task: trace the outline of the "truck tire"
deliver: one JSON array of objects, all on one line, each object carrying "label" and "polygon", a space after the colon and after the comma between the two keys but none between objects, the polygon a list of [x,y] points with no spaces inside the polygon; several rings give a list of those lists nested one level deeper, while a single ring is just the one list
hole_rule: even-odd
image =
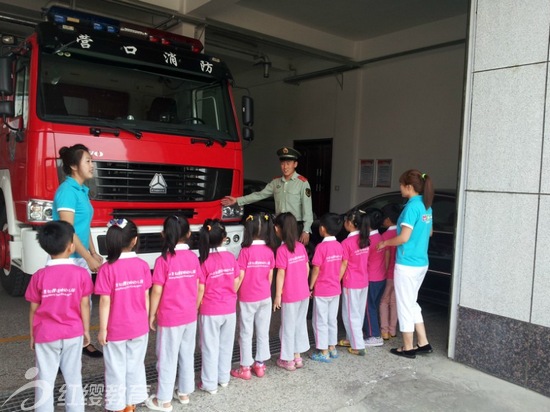
[{"label": "truck tire", "polygon": [[9,248],[9,243],[10,237],[7,228],[7,217],[5,205],[2,203],[0,206],[0,227],[2,230],[0,233],[0,279],[3,289],[10,295],[16,297],[24,295],[27,287],[30,280],[30,276],[11,264],[11,260]]}]

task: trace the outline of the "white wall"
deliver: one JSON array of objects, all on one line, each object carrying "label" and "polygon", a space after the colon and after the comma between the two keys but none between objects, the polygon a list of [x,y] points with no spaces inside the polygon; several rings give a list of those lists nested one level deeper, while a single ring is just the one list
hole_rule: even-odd
[{"label": "white wall", "polygon": [[[268,180],[280,173],[275,151],[283,145],[291,145],[294,140],[333,138],[333,160],[331,202],[331,210],[341,213],[357,202],[387,189],[358,188],[359,158],[390,158],[394,160],[392,189],[398,190],[398,177],[406,168],[415,167],[431,174],[439,188],[456,188],[459,153],[460,125],[462,114],[463,77],[465,46],[460,45],[366,65],[362,69],[346,72],[340,77],[327,77],[303,82],[299,85],[289,85],[275,79],[266,79],[265,84],[259,84],[258,79],[236,78],[238,85],[249,88],[251,96],[255,99],[255,141],[244,151],[245,177]],[[465,32],[465,18],[461,17],[446,25],[438,24],[419,28],[416,37],[413,30],[399,33],[404,38],[417,38],[415,45],[424,46],[456,38],[455,32]],[[395,42],[398,38],[393,33],[390,42],[380,38],[380,44],[387,44],[388,53],[396,53]],[[377,47],[377,56],[384,55],[384,49]],[[368,51],[361,51],[362,56],[368,57]],[[447,34],[450,26],[454,34]],[[407,42],[409,50],[413,43]]]}]

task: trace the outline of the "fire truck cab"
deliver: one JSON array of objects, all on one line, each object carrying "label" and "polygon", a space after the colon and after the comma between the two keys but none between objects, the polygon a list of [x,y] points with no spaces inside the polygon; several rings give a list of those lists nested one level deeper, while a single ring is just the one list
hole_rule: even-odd
[{"label": "fire truck cab", "polygon": [[137,223],[140,234],[138,254],[152,265],[160,250],[162,223],[166,217],[175,214],[186,216],[192,225],[191,247],[195,248],[198,227],[208,218],[218,218],[227,223],[227,247],[237,255],[242,238],[241,207],[222,207],[220,200],[226,195],[241,196],[243,187],[242,139],[252,140],[252,100],[244,96],[242,111],[243,129],[239,125],[232,92],[232,77],[226,65],[220,59],[201,53],[202,43],[195,39],[59,7],[51,7],[46,14],[47,20],[37,25],[34,34],[0,58],[0,236],[0,275],[4,288],[13,296],[23,294],[30,275],[45,264],[47,257],[36,241],[36,229],[52,218],[52,203],[56,189],[65,177],[58,156],[60,147],[81,143],[89,148],[94,161],[94,179],[88,182],[94,213],[91,230],[93,241],[99,253],[106,255],[104,240],[108,221],[114,218],[128,218]]}]

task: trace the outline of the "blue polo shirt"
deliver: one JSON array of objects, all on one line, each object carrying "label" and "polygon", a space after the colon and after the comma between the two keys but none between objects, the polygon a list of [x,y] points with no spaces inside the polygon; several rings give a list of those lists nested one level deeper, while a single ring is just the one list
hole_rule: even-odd
[{"label": "blue polo shirt", "polygon": [[431,207],[426,210],[423,201],[423,195],[418,195],[409,199],[397,222],[397,233],[400,234],[403,226],[411,228],[412,232],[408,241],[397,248],[396,259],[396,263],[408,266],[422,267],[428,265],[428,248],[432,224],[432,211]]},{"label": "blue polo shirt", "polygon": [[[86,249],[89,249],[90,230],[93,213],[93,208],[89,199],[89,188],[84,185],[80,185],[74,178],[67,176],[64,182],[60,185],[55,194],[53,205],[53,220],[60,220],[59,211],[68,211],[74,213],[74,225],[75,232],[79,239]],[[76,251],[71,257],[81,257]]]}]

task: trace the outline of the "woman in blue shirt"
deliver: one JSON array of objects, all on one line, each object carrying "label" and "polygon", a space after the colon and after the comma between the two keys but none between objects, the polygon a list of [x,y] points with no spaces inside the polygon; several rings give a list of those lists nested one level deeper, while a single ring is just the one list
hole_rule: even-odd
[{"label": "woman in blue shirt", "polygon": [[[433,350],[428,341],[420,306],[417,302],[418,292],[428,269],[428,251],[429,239],[432,233],[432,211],[431,206],[435,195],[431,178],[427,175],[417,170],[412,169],[403,173],[399,178],[401,195],[408,200],[397,222],[397,237],[378,243],[378,250],[387,246],[397,246],[394,281],[399,325],[403,338],[403,347],[391,349],[392,354],[409,358],[415,358],[417,354],[431,353]],[[414,346],[414,334],[415,330],[417,335],[417,347]]]},{"label": "woman in blue shirt", "polygon": [[[104,260],[96,251],[91,238],[91,223],[93,215],[93,209],[88,195],[89,189],[84,183],[93,178],[93,166],[92,157],[87,147],[81,144],[76,144],[69,147],[63,147],[58,151],[63,164],[63,170],[67,178],[62,182],[55,193],[53,205],[53,220],[64,220],[74,226],[75,232],[73,240],[76,250],[72,257],[75,264],[95,273]],[[102,353],[90,344],[82,350],[84,354],[93,357],[101,357]]]}]

